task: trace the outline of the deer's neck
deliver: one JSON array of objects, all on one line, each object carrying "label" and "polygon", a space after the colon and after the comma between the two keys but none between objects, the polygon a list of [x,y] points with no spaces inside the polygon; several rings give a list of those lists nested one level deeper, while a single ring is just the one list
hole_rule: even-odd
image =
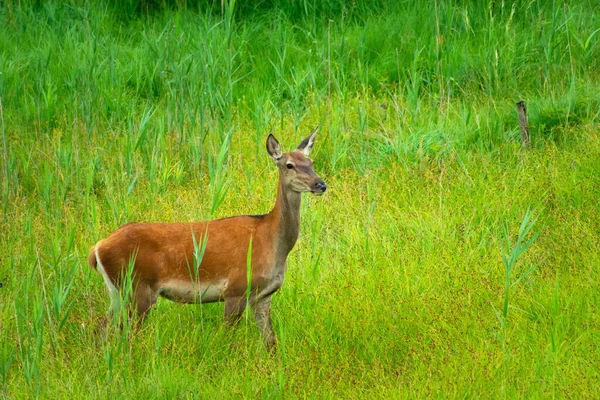
[{"label": "deer's neck", "polygon": [[280,175],[278,186],[278,190],[276,202],[271,214],[273,217],[277,241],[277,257],[285,259],[295,244],[299,235],[300,223],[300,216],[301,194],[286,188]]}]

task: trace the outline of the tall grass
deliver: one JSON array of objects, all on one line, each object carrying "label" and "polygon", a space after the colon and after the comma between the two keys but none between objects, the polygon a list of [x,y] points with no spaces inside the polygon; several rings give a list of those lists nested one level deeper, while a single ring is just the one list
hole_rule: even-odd
[{"label": "tall grass", "polygon": [[[600,9],[593,1],[472,2],[318,1],[207,2],[29,2],[8,0],[0,4],[0,99],[2,220],[0,227],[0,397],[351,397],[594,397],[598,391],[598,283],[600,248],[597,190],[600,173],[599,109]],[[301,238],[290,256],[285,284],[273,301],[273,320],[280,347],[275,355],[267,353],[253,324],[232,332],[222,327],[222,304],[185,307],[160,300],[141,328],[130,329],[125,307],[114,316],[126,325],[109,329],[105,337],[94,330],[111,302],[101,277],[87,266],[88,247],[124,223],[132,221],[188,221],[267,212],[275,201],[277,174],[263,147],[269,131],[289,150],[317,124],[321,127],[312,156],[316,170],[330,188],[325,196],[303,199]],[[527,101],[532,139],[531,151],[520,150],[515,102]],[[206,238],[195,238],[196,257],[189,274],[196,275]],[[521,227],[516,244],[502,234],[504,227]]]}]

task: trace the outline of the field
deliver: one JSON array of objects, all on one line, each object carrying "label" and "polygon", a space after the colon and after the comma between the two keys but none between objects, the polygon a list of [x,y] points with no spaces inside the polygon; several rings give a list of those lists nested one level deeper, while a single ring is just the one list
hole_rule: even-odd
[{"label": "field", "polygon": [[[600,5],[595,1],[373,1],[361,0],[229,2],[141,1],[110,2],[6,0],[0,4],[0,207],[0,398],[528,398],[592,398],[600,394],[600,95]],[[235,331],[222,326],[223,304],[185,306],[161,299],[140,329],[110,327],[105,338],[94,330],[111,303],[100,275],[86,264],[89,246],[130,221],[190,221],[268,212],[275,202],[278,173],[264,146],[271,131],[288,152],[318,125],[320,129],[311,158],[329,188],[324,196],[303,195],[300,239],[291,254],[284,286],[274,297],[273,319],[280,346],[274,355],[266,351],[252,317],[247,315]],[[532,148],[522,148],[515,102],[527,102]]]}]

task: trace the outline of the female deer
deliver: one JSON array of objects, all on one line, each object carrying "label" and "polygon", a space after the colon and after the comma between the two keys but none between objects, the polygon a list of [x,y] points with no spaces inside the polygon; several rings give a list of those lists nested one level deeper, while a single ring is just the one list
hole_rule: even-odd
[{"label": "female deer", "polygon": [[328,187],[314,172],[312,160],[308,158],[317,132],[318,126],[293,152],[282,153],[278,142],[272,134],[268,136],[266,148],[279,170],[278,192],[274,208],[266,215],[252,216],[246,215],[204,222],[162,223],[131,223],[123,226],[91,248],[88,263],[102,275],[110,293],[112,301],[110,315],[118,308],[123,279],[132,261],[133,307],[142,319],[160,296],[176,302],[191,303],[225,301],[224,320],[229,324],[235,324],[241,317],[246,305],[247,280],[247,257],[251,240],[251,277],[249,303],[252,307],[257,325],[268,347],[273,347],[276,342],[270,319],[271,297],[282,285],[287,267],[287,257],[295,244],[299,235],[301,194],[307,192],[322,195]]}]

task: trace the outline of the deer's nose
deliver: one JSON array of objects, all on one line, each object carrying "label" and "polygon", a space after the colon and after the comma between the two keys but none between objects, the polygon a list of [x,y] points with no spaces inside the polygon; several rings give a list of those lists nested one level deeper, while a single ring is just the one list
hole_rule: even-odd
[{"label": "deer's nose", "polygon": [[317,190],[321,193],[323,193],[327,190],[327,186],[324,181],[320,180],[318,180],[314,185]]}]

